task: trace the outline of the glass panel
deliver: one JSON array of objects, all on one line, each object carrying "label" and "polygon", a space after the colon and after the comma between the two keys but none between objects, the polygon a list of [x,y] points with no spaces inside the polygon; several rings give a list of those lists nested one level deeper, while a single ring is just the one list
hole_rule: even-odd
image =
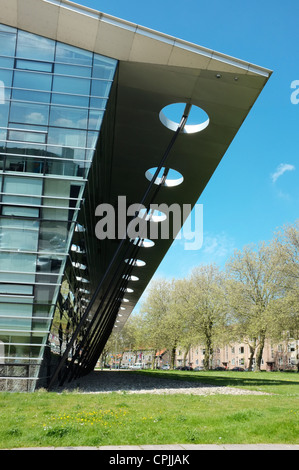
[{"label": "glass panel", "polygon": [[89,119],[88,128],[91,130],[100,130],[101,125],[104,114],[104,112],[102,111],[97,111],[91,110],[89,114]]},{"label": "glass panel", "polygon": [[2,83],[2,87],[11,87],[12,81],[12,75],[13,71],[12,70],[0,69],[0,80]]},{"label": "glass panel", "polygon": [[55,64],[55,66],[54,73],[59,74],[66,75],[70,75],[83,77],[87,77],[87,78],[91,77],[91,73],[92,69],[89,67],[82,67],[73,65]]},{"label": "glass panel", "polygon": [[35,124],[44,125],[48,123],[49,107],[45,105],[34,104],[28,105],[29,104],[13,102],[11,105],[10,121],[17,123],[17,122],[31,124]]},{"label": "glass panel", "polygon": [[16,141],[33,142],[41,143],[45,143],[46,137],[46,135],[41,133],[33,133],[21,131],[9,131],[8,136],[8,140]]},{"label": "glass panel", "polygon": [[54,62],[55,41],[33,34],[22,31],[18,31],[18,38],[17,51],[16,53],[17,57],[35,60],[40,60],[50,62]]},{"label": "glass panel", "polygon": [[33,286],[22,285],[4,284],[0,284],[0,292],[6,294],[16,294],[29,295],[33,295]]},{"label": "glass panel", "polygon": [[12,69],[14,68],[14,60],[13,58],[3,57],[0,56],[0,67]]},{"label": "glass panel", "polygon": [[74,64],[92,66],[92,59],[93,55],[91,52],[87,51],[68,45],[58,42],[56,50],[56,61],[70,64]]},{"label": "glass panel", "polygon": [[38,206],[42,203],[41,202],[40,198],[34,198],[12,195],[14,196],[3,195],[2,198],[2,202],[6,204],[22,205],[26,206],[27,205],[34,206]]},{"label": "glass panel", "polygon": [[108,97],[110,92],[111,84],[111,82],[109,82],[102,80],[92,80],[92,84],[91,93],[92,96],[104,97]]},{"label": "glass panel", "polygon": [[88,148],[95,149],[96,147],[99,136],[99,133],[97,132],[88,132],[87,145]]},{"label": "glass panel", "polygon": [[13,99],[16,100],[34,102],[39,102],[48,104],[50,101],[51,94],[46,92],[41,92],[30,90],[23,90],[13,89],[12,94]]},{"label": "glass panel", "polygon": [[[36,264],[36,255],[32,254],[26,254],[17,252],[15,253],[0,253],[0,261],[1,271],[29,272],[34,272]],[[18,220],[13,221],[8,219],[4,220],[3,218],[0,222],[6,223],[6,225],[13,223],[11,222],[17,223],[21,223],[26,222]],[[30,221],[33,228],[38,227],[38,221]]]},{"label": "glass panel", "polygon": [[88,108],[89,106],[89,97],[87,96],[83,96],[73,95],[65,93],[53,93],[52,96],[52,102],[53,104],[57,104],[82,107]]},{"label": "glass panel", "polygon": [[8,125],[8,124],[9,104],[7,103],[3,104],[0,104],[0,126],[3,127],[7,127]]},{"label": "glass panel", "polygon": [[48,303],[52,302],[56,286],[51,287],[49,286],[36,286],[35,289],[35,298],[36,302],[44,303],[48,302]]},{"label": "glass panel", "polygon": [[112,80],[114,75],[117,62],[115,59],[112,59],[98,55],[94,54],[94,60],[93,77],[96,78],[101,78],[105,79]]},{"label": "glass panel", "polygon": [[16,68],[20,69],[36,71],[48,72],[51,73],[53,68],[53,64],[51,63],[32,61],[20,59],[16,61]]},{"label": "glass panel", "polygon": [[[24,274],[20,273],[13,273],[1,272],[0,270],[0,280],[1,282],[5,282],[24,283],[34,283],[35,281],[35,275]],[[3,268],[1,265],[1,269],[3,270]]]},{"label": "glass panel", "polygon": [[47,133],[47,128],[46,126],[32,125],[33,124],[27,125],[23,123],[21,124],[10,124],[9,128],[11,129],[22,130],[27,130],[38,133],[37,132],[45,134]]},{"label": "glass panel", "polygon": [[46,179],[44,183],[44,196],[58,196],[68,198],[70,197],[70,190],[71,182],[66,181],[62,181],[50,179]]},{"label": "glass panel", "polygon": [[0,24],[0,31],[10,32],[12,33],[16,33],[17,31],[17,29],[13,27],[8,26],[3,24]]},{"label": "glass panel", "polygon": [[42,180],[37,178],[28,178],[10,177],[6,176],[4,182],[4,192],[19,194],[38,195],[42,195]]},{"label": "glass panel", "polygon": [[[72,108],[56,107],[53,106],[51,109],[50,118],[50,125],[61,127],[68,127],[73,129],[76,128],[87,129],[88,115],[88,110]],[[85,146],[85,141],[83,141],[83,146]]]},{"label": "glass panel", "polygon": [[6,161],[6,171],[18,172],[39,173],[43,173],[44,169],[45,161],[36,159],[37,158],[32,158],[25,156],[13,157],[15,156],[7,156]]},{"label": "glass panel", "polygon": [[[38,217],[39,213],[38,209],[29,208],[23,207],[13,207],[3,206],[2,213],[4,215],[24,216],[27,217]],[[21,247],[18,245],[13,248],[18,249]]]},{"label": "glass panel", "polygon": [[90,107],[93,108],[99,108],[97,109],[105,110],[107,105],[107,99],[105,98],[97,98],[91,97],[90,102]]},{"label": "glass panel", "polygon": [[[53,221],[67,221],[69,218],[69,211],[67,208],[66,210],[47,208],[43,208],[42,210],[41,208],[42,215],[42,219],[47,219]],[[45,251],[53,251],[58,253],[62,253],[66,250],[62,249],[66,247],[61,247],[61,248],[57,246],[57,248],[51,247],[54,249],[50,250],[42,250]]]},{"label": "glass panel", "polygon": [[60,272],[61,266],[64,259],[64,256],[63,258],[59,258],[53,257],[51,258],[39,257],[37,261],[37,272],[58,273]]},{"label": "glass panel", "polygon": [[51,91],[52,76],[44,73],[39,73],[20,71],[16,71],[14,75],[14,87],[26,89],[38,90],[47,91]]},{"label": "glass panel", "polygon": [[[1,219],[0,224],[0,228],[1,236],[0,245],[2,249],[6,249],[10,250],[14,249],[23,250],[36,251],[38,244],[38,228],[32,226],[31,221],[25,220]],[[21,270],[18,265],[18,269],[14,269],[17,271]],[[24,209],[20,207],[19,209]]]},{"label": "glass panel", "polygon": [[64,150],[70,150],[72,154],[74,151],[74,147],[86,147],[86,137],[87,133],[84,131],[76,130],[61,128],[49,128],[48,141],[49,144],[60,145],[65,146],[70,148]]},{"label": "glass panel", "polygon": [[85,177],[85,173],[84,169],[79,167],[79,165],[72,162],[49,161],[47,166],[46,169],[46,174],[49,175],[55,175],[68,176],[79,177],[81,178]]},{"label": "glass panel", "polygon": [[89,95],[90,93],[90,82],[88,79],[80,78],[66,77],[58,76],[54,76],[53,85],[53,91],[60,92],[65,92],[70,94]]},{"label": "glass panel", "polygon": [[0,47],[1,55],[8,56],[12,56],[12,58],[15,54],[16,36],[17,35],[6,32],[0,32]]},{"label": "glass panel", "polygon": [[[68,223],[54,222],[41,222],[40,235],[39,247],[39,251],[63,253],[66,251],[68,232]],[[69,211],[56,211],[61,212],[64,217]]]}]

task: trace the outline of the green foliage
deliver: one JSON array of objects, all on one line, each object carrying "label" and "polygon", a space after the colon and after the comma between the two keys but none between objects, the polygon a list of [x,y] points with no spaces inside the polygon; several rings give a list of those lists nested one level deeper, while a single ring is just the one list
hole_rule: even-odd
[{"label": "green foliage", "polygon": [[158,279],[150,284],[146,299],[142,305],[140,314],[131,316],[121,334],[123,345],[134,350],[151,350],[156,351],[166,349],[172,354],[172,366],[176,348],[182,348],[187,354],[191,346],[203,345],[205,352],[204,368],[209,370],[214,349],[236,341],[248,343],[251,353],[251,363],[255,355],[259,369],[265,341],[269,340],[274,344],[289,338],[299,339],[299,221],[292,225],[286,227],[273,238],[269,243],[247,246],[235,252],[222,272],[216,265],[205,265],[196,267],[188,278],[176,280]]}]

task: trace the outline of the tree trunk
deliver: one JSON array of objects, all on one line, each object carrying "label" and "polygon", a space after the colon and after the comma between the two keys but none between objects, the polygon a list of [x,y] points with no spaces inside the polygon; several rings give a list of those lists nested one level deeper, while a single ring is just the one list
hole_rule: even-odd
[{"label": "tree trunk", "polygon": [[249,371],[252,371],[253,367],[253,361],[256,348],[256,339],[254,339],[254,343],[253,344],[249,344],[250,355],[249,359],[249,363],[248,367]]},{"label": "tree trunk", "polygon": [[176,350],[176,346],[174,346],[171,351],[171,363],[170,367],[172,371],[173,370],[175,366]]},{"label": "tree trunk", "polygon": [[153,350],[152,360],[151,369],[155,370],[153,369],[157,368],[155,367],[156,363],[155,365],[156,361],[156,354],[158,350]]},{"label": "tree trunk", "polygon": [[259,370],[261,369],[261,365],[263,353],[265,341],[265,335],[261,336],[259,345],[256,358],[256,366],[257,370]]},{"label": "tree trunk", "polygon": [[190,350],[190,346],[188,346],[188,348],[184,351],[183,362],[183,366],[186,366],[186,362],[188,354]]},{"label": "tree trunk", "polygon": [[210,337],[207,337],[206,340],[205,348],[205,352],[203,364],[204,366],[204,370],[209,370],[210,368],[210,354],[212,350],[212,342]]}]

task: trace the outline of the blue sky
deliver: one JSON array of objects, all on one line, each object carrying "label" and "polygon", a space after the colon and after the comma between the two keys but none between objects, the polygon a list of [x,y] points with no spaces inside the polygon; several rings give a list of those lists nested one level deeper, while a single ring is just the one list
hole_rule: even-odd
[{"label": "blue sky", "polygon": [[183,244],[176,240],[158,269],[156,276],[179,277],[187,275],[194,266],[214,262],[222,267],[236,248],[240,249],[247,244],[271,239],[275,230],[285,224],[293,223],[298,219],[299,195],[298,177],[299,173],[299,104],[292,104],[291,95],[295,90],[291,88],[291,83],[299,78],[299,35],[298,30],[299,4],[298,0],[283,2],[279,0],[253,0],[249,2],[214,0],[153,0],[149,1],[135,0],[80,0],[80,3],[95,9],[247,61],[273,70],[273,74],[217,169],[198,202],[203,204],[203,247],[197,251],[184,251]]}]

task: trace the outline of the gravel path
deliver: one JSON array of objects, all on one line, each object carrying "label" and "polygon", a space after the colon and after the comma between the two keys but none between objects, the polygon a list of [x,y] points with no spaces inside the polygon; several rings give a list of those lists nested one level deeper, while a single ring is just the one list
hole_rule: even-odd
[{"label": "gravel path", "polygon": [[131,394],[143,394],[147,393],[156,394],[181,394],[204,395],[222,394],[231,395],[267,395],[262,392],[246,390],[230,387],[222,387],[203,384],[196,381],[187,381],[164,378],[153,377],[137,374],[131,371],[95,371],[84,377],[75,380],[69,383],[65,383],[62,387],[56,387],[53,391],[59,392],[76,390],[81,393],[102,393],[117,392],[121,393],[125,392]]}]

